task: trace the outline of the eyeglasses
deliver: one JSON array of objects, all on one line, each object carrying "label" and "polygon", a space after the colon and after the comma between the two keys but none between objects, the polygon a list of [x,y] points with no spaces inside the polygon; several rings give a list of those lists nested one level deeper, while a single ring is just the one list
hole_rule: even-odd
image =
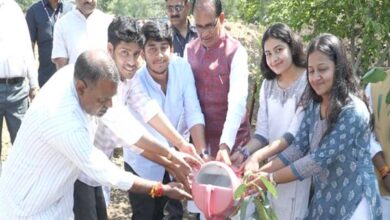
[{"label": "eyeglasses", "polygon": [[198,32],[211,32],[216,26],[218,22],[219,17],[217,17],[214,21],[213,23],[210,23],[203,26],[196,24],[196,28]]},{"label": "eyeglasses", "polygon": [[184,5],[183,4],[180,4],[176,5],[170,5],[166,6],[167,11],[170,13],[176,12],[179,13],[184,9]]}]

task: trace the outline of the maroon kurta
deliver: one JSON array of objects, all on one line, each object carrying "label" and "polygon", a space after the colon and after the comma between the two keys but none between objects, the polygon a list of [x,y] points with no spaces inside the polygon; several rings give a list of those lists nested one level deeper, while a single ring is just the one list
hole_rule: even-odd
[{"label": "maroon kurta", "polygon": [[[197,94],[200,102],[201,108],[205,118],[205,131],[207,145],[211,150],[211,155],[215,157],[219,148],[219,144],[227,114],[228,104],[229,80],[232,60],[235,53],[240,44],[239,42],[226,34],[222,34],[220,39],[211,48],[206,48],[201,45],[200,38],[198,38],[187,44],[187,57],[193,71],[197,90]],[[234,147],[241,146],[248,142],[250,137],[250,124],[246,113],[243,119],[242,119],[240,127],[237,133]]]}]

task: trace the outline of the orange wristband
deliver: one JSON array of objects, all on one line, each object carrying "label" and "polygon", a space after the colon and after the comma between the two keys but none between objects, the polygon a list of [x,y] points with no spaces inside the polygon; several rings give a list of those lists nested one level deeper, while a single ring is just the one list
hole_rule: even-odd
[{"label": "orange wristband", "polygon": [[149,193],[149,194],[152,198],[159,197],[163,196],[163,187],[162,183],[157,183],[153,185]]},{"label": "orange wristband", "polygon": [[383,167],[379,169],[379,173],[380,173],[382,179],[384,179],[390,172],[390,167],[386,165],[384,166]]}]

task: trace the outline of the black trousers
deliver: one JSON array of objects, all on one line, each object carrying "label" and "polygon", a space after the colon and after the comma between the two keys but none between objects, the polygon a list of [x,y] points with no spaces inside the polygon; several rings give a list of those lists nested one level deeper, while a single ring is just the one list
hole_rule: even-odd
[{"label": "black trousers", "polygon": [[88,185],[76,179],[74,186],[74,205],[73,209],[75,217],[75,220],[106,220],[108,219],[105,200],[101,186],[95,187]]},{"label": "black trousers", "polygon": [[[179,220],[183,219],[183,208],[181,202],[182,201],[170,199],[165,196],[158,198],[151,198],[149,195],[129,192],[129,198],[132,209],[132,220],[159,220],[166,219],[175,220]],[[138,176],[139,176],[132,168],[131,166],[124,162],[125,171],[129,171]],[[165,172],[163,182],[165,184],[170,182],[170,178],[168,172]]]}]

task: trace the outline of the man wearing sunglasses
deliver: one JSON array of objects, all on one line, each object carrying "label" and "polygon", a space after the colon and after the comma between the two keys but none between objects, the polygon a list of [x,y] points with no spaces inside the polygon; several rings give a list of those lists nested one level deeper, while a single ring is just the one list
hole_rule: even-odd
[{"label": "man wearing sunglasses", "polygon": [[191,25],[187,17],[191,7],[191,3],[187,0],[166,0],[166,8],[169,19],[173,33],[173,43],[174,53],[182,58],[186,44],[197,37],[197,33],[195,27]]}]

